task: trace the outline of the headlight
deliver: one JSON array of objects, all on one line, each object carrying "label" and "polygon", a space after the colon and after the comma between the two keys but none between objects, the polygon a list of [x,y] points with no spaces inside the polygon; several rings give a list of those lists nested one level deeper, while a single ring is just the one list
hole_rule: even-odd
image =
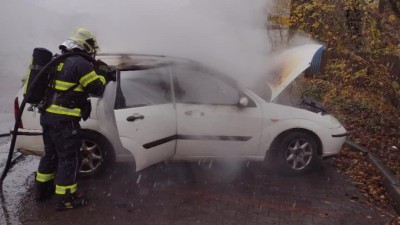
[{"label": "headlight", "polygon": [[327,122],[328,120],[329,122],[332,126],[330,126],[328,125],[329,128],[338,128],[343,126],[333,115],[327,114],[322,116],[324,117],[322,118],[325,118]]}]

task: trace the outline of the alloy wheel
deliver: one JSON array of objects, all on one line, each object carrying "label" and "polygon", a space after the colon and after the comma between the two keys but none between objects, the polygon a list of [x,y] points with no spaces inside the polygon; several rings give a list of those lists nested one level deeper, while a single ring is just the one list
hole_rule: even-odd
[{"label": "alloy wheel", "polygon": [[85,174],[94,173],[100,166],[102,162],[103,157],[101,149],[99,145],[92,141],[88,140],[82,140],[82,145],[80,150],[82,159],[81,164],[80,171],[78,171],[82,174]]},{"label": "alloy wheel", "polygon": [[285,155],[286,161],[290,168],[294,170],[301,170],[308,166],[313,156],[313,151],[312,146],[307,139],[295,139],[294,141],[289,144]]}]

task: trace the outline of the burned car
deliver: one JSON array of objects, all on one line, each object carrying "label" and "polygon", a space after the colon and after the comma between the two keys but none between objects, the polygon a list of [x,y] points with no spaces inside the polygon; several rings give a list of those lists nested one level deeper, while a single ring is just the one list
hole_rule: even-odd
[{"label": "burned car", "polygon": [[[290,52],[281,59],[290,61],[290,65],[284,63],[279,78],[269,84],[270,93],[267,99],[250,90],[243,88],[234,80],[223,74],[194,61],[170,57],[134,54],[105,54],[97,56],[117,70],[117,81],[108,83],[102,98],[91,97],[92,111],[89,119],[81,123],[83,131],[81,152],[82,158],[80,173],[84,175],[92,175],[101,172],[115,161],[132,161],[137,171],[165,160],[185,160],[190,161],[228,159],[236,159],[278,162],[280,170],[293,174],[300,174],[311,170],[319,159],[339,154],[346,137],[346,130],[334,116],[309,104],[306,108],[288,106],[277,103],[276,99],[294,79],[310,66],[316,53],[321,49],[321,45],[304,45]],[[43,144],[37,109],[33,107],[25,107],[15,147],[24,154],[42,155]],[[15,98],[15,111],[18,112],[23,96],[22,89]]]}]

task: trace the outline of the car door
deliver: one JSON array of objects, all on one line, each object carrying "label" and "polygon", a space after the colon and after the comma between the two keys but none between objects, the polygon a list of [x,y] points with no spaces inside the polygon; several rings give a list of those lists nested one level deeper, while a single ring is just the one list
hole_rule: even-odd
[{"label": "car door", "polygon": [[[199,158],[256,156],[259,151],[262,126],[262,111],[251,98],[240,91],[234,81],[202,66],[187,66],[175,66],[173,69],[173,84],[175,96],[177,115],[177,144],[176,157],[189,158]],[[238,103],[241,97],[245,97],[249,99],[249,104],[245,107],[240,107]]]},{"label": "car door", "polygon": [[162,68],[154,68],[143,70],[121,71],[119,75],[119,81],[117,89],[117,95],[114,113],[115,113],[117,127],[120,139],[124,148],[132,152],[136,163],[136,170],[142,169],[153,164],[169,158],[175,153],[176,141],[176,112],[172,102],[172,96],[169,70]]}]

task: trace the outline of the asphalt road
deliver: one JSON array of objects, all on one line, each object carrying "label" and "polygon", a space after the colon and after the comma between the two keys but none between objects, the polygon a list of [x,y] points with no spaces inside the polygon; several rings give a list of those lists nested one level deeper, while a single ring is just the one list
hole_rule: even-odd
[{"label": "asphalt road", "polygon": [[[381,210],[376,208],[341,174],[335,171],[333,161],[325,161],[312,173],[299,177],[290,177],[279,174],[271,168],[260,162],[223,163],[209,162],[180,163],[174,162],[158,164],[138,173],[134,172],[130,164],[118,164],[101,177],[83,179],[80,183],[80,189],[88,195],[90,202],[86,207],[63,212],[55,212],[53,201],[38,203],[34,201],[32,192],[34,178],[33,174],[38,162],[38,158],[29,156],[18,162],[4,182],[1,197],[0,224],[32,225],[51,224],[67,225],[118,224],[219,224],[245,224],[316,225],[363,224],[382,225],[387,223],[395,213],[391,208]],[[7,150],[7,141],[0,140],[0,153]]]}]

